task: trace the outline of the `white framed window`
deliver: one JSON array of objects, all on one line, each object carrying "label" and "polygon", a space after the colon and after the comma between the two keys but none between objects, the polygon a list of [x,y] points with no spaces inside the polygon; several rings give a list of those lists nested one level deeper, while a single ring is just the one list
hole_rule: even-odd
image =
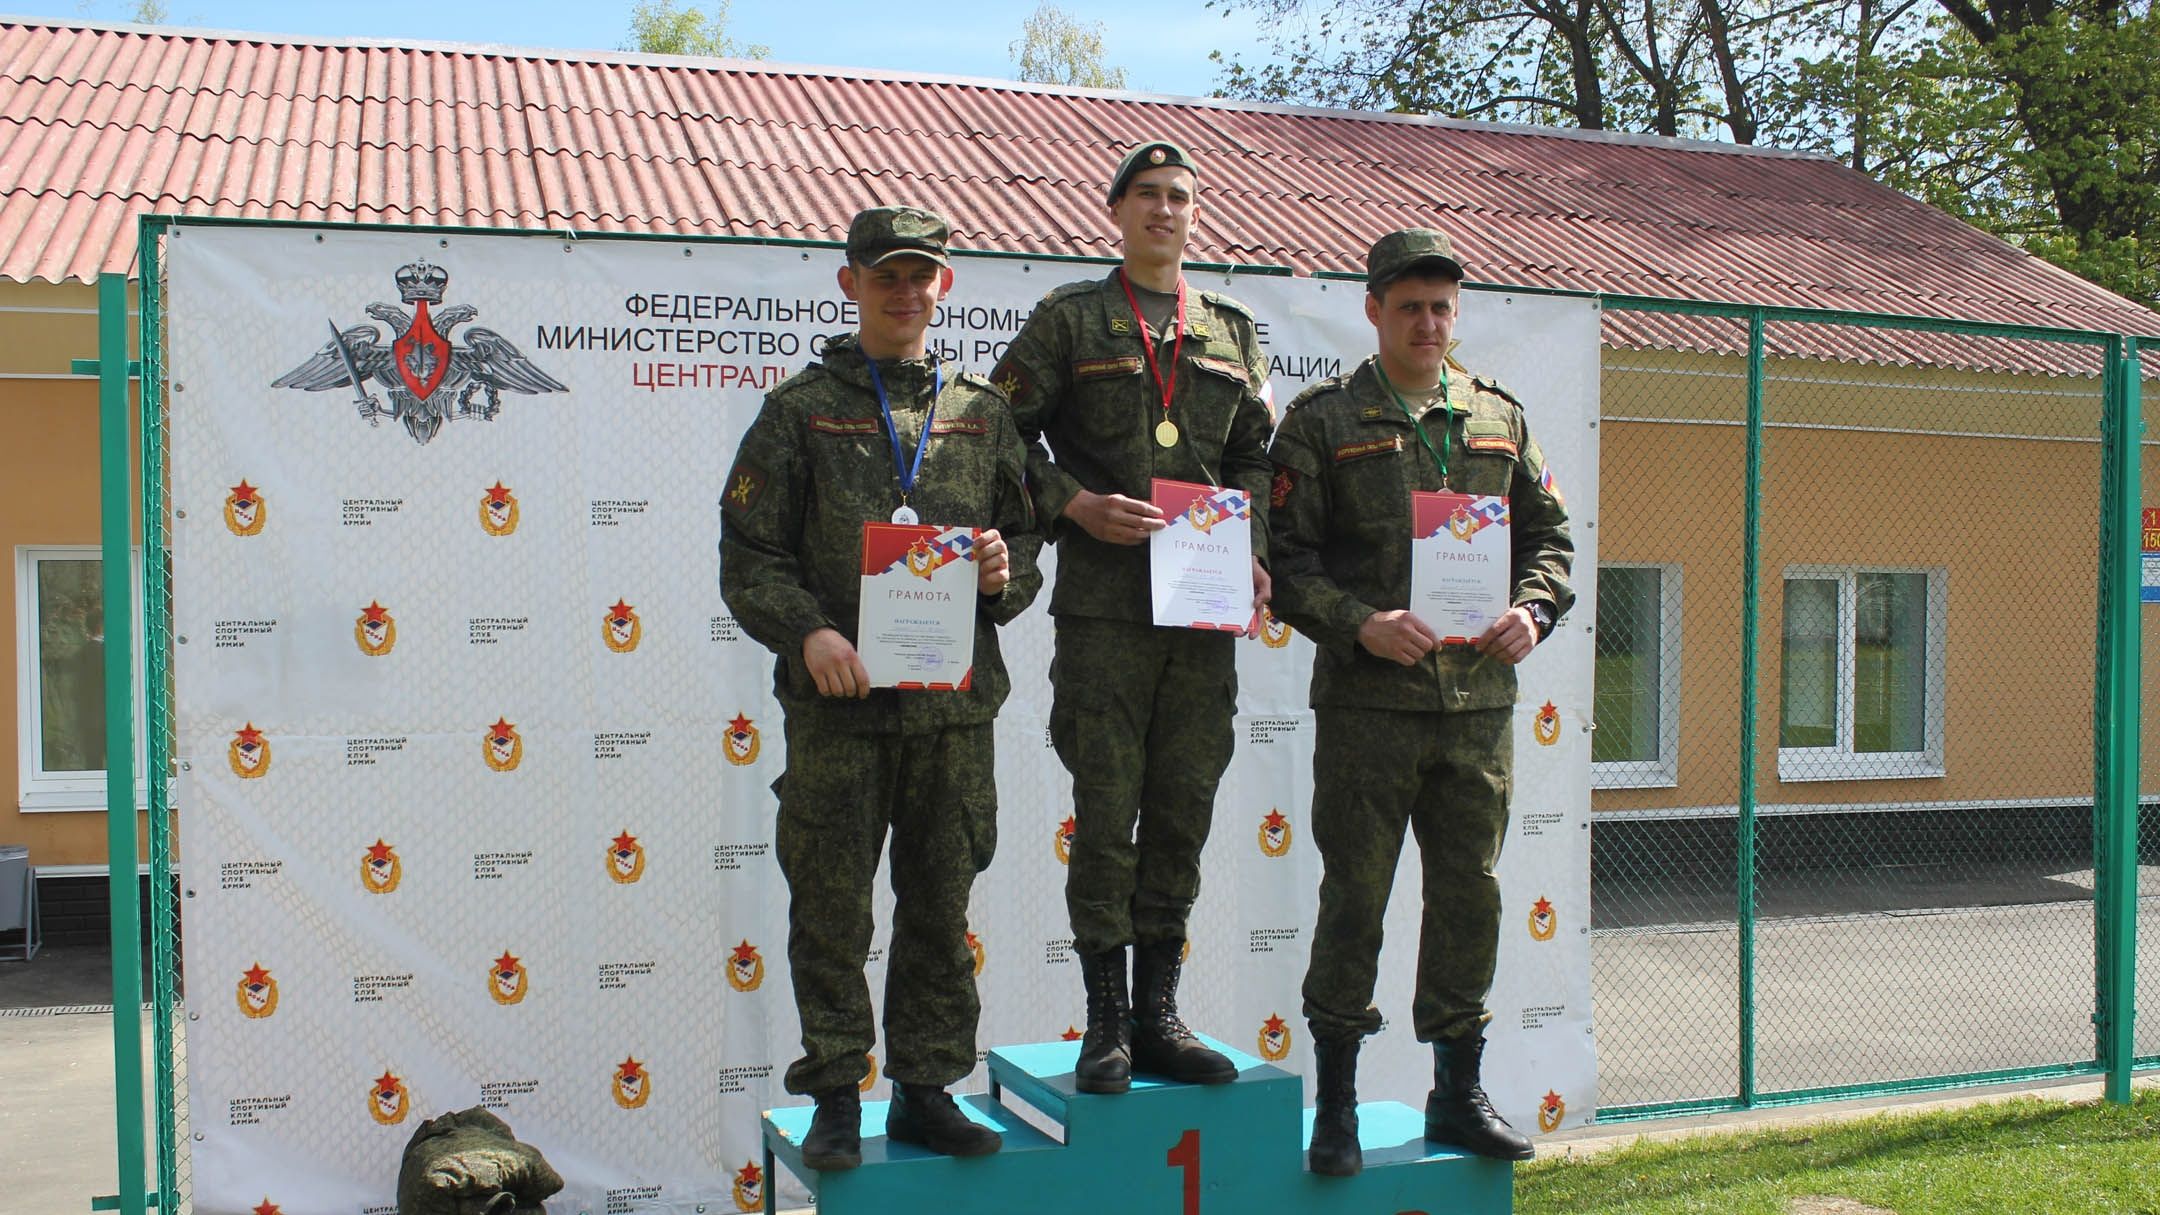
[{"label": "white framed window", "polygon": [[[19,807],[23,812],[105,810],[106,760],[103,589],[101,549],[90,546],[21,546],[16,549]],[[138,646],[135,653],[137,805],[147,805],[147,782],[143,765],[142,656]],[[142,600],[139,593],[133,598],[139,613]]]},{"label": "white framed window", "polygon": [[1592,752],[1592,783],[1597,788],[1670,787],[1677,784],[1677,752],[1681,674],[1682,572],[1678,564],[1600,563],[1597,574]]},{"label": "white framed window", "polygon": [[1788,566],[1783,579],[1778,772],[1780,782],[1943,776],[1946,569],[1941,568],[1814,566]]}]

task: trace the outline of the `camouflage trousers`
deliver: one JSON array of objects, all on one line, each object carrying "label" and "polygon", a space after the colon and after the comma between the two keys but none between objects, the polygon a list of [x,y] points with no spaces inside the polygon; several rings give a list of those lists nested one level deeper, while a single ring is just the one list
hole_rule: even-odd
[{"label": "camouflage trousers", "polygon": [[1100,953],[1135,941],[1185,940],[1187,916],[1200,888],[1199,859],[1210,829],[1215,793],[1232,754],[1236,690],[1234,635],[1088,617],[1057,616],[1050,732],[1057,753],[1072,777],[1075,819],[1065,897],[1077,950]]},{"label": "camouflage trousers", "polygon": [[890,880],[895,898],[884,998],[886,1075],[896,1082],[947,1085],[968,1075],[976,1067],[975,1032],[980,1008],[966,936],[972,880],[992,859],[997,828],[992,724],[961,725],[926,734],[859,734],[787,723],[787,769],[778,782],[777,857],[790,889],[788,955],[804,1053],[784,1074],[787,1091],[805,1095],[860,1082],[868,1073],[866,1054],[875,1044],[870,993],[864,969],[872,938],[872,892],[879,861],[890,834]]},{"label": "camouflage trousers", "polygon": [[1512,710],[1504,708],[1455,712],[1411,712],[1321,707],[1317,714],[1312,833],[1324,865],[1311,958],[1303,986],[1304,1011],[1315,1042],[1368,1035],[1379,1030],[1382,1017],[1372,1003],[1387,906],[1407,825],[1415,834],[1421,857],[1423,908],[1412,1015],[1416,1038],[1428,1043],[1480,1030],[1489,1017],[1483,1003],[1493,980],[1498,948],[1500,893],[1493,871],[1504,841],[1512,779]]}]

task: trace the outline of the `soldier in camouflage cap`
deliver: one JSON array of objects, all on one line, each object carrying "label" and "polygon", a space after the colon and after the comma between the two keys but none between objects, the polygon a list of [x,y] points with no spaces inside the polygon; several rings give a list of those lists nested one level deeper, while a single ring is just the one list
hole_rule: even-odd
[{"label": "soldier in camouflage cap", "polygon": [[[1044,296],[991,375],[1013,400],[1040,518],[1060,548],[1052,611],[1056,626],[1051,734],[1073,783],[1076,816],[1065,895],[1086,990],[1088,1020],[1075,1080],[1082,1092],[1126,1092],[1134,1068],[1187,1082],[1226,1083],[1237,1074],[1229,1059],[1201,1044],[1177,1015],[1176,989],[1216,788],[1232,754],[1236,685],[1232,634],[1153,626],[1147,538],[1167,524],[1151,500],[1152,477],[1239,487],[1252,494],[1255,605],[1267,599],[1265,497],[1270,470],[1264,448],[1272,420],[1264,395],[1268,371],[1252,314],[1225,295],[1187,290],[1181,262],[1198,207],[1194,162],[1175,144],[1155,140],[1135,146],[1114,173],[1107,205],[1123,239],[1123,264],[1105,278],[1067,284]],[[1136,947],[1129,991],[1126,946]]]},{"label": "soldier in camouflage cap", "polygon": [[[1412,1014],[1417,1038],[1435,1046],[1435,1087],[1426,1107],[1426,1137],[1495,1158],[1528,1159],[1531,1144],[1495,1114],[1481,1087],[1479,1068],[1499,931],[1500,894],[1493,873],[1506,827],[1511,779],[1515,668],[1569,608],[1572,551],[1565,510],[1520,405],[1498,382],[1466,372],[1448,356],[1464,270],[1444,233],[1420,229],[1385,235],[1369,253],[1366,313],[1378,336],[1378,353],[1349,375],[1317,383],[1291,403],[1272,442],[1275,612],[1317,643],[1310,699],[1316,711],[1313,835],[1325,863],[1319,910],[1303,994],[1316,1057],[1318,1106],[1308,1162],[1315,1173],[1346,1176],[1360,1170],[1354,1067],[1361,1038],[1382,1024],[1372,998],[1384,915],[1406,825],[1417,832],[1423,873],[1423,918]],[[1512,544],[1509,609],[1472,644],[1443,644],[1439,633],[1410,611],[1411,490],[1507,496]]]},{"label": "soldier in camouflage cap", "polygon": [[[772,391],[744,437],[722,494],[721,593],[747,633],[776,653],[774,688],[784,712],[788,767],[778,782],[777,856],[790,887],[789,959],[805,1054],[786,1070],[786,1089],[816,1098],[817,1110],[802,1149],[810,1167],[830,1171],[859,1165],[859,1088],[875,1036],[864,966],[872,934],[872,884],[889,832],[895,909],[884,1005],[887,1069],[895,1089],[886,1135],[956,1156],[997,1151],[999,1135],[964,1116],[943,1087],[973,1072],[979,1005],[966,938],[969,889],[995,850],[992,720],[1010,688],[995,629],[1023,611],[1039,591],[1038,537],[1024,483],[1025,454],[1003,396],[987,381],[927,355],[926,328],[953,275],[946,263],[947,223],[931,212],[905,207],[867,210],[853,220],[838,284],[860,310],[859,331],[827,340],[822,358]],[[926,524],[979,527],[973,679],[959,691],[874,689],[856,648],[863,523],[887,521],[904,503]],[[892,453],[925,447],[912,478]]]}]

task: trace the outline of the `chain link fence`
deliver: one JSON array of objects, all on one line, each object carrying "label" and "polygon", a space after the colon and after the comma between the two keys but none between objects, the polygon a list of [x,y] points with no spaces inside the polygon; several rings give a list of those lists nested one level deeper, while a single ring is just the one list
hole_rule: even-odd
[{"label": "chain link fence", "polygon": [[[2095,727],[2107,346],[2095,335],[1890,325],[1876,319],[1608,301],[1603,382],[1592,882],[1601,1118],[2097,1070]],[[2157,990],[2160,951],[2146,945],[2143,992]]]}]

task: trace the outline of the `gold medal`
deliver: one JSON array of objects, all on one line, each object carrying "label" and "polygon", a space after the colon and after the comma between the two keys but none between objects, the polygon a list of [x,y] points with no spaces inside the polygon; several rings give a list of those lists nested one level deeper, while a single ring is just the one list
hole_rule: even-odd
[{"label": "gold medal", "polygon": [[1179,430],[1175,423],[1166,418],[1157,425],[1154,431],[1154,437],[1159,446],[1166,448],[1174,447],[1179,440]]}]

